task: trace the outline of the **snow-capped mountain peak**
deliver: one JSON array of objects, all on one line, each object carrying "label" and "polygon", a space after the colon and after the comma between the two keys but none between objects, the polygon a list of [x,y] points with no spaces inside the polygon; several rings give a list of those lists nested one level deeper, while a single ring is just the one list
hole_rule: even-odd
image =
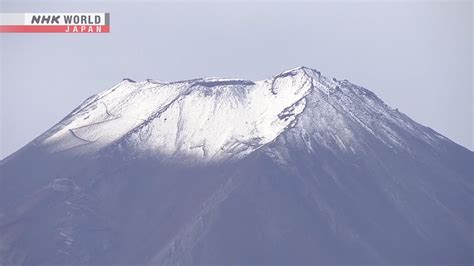
[{"label": "snow-capped mountain peak", "polygon": [[88,99],[68,116],[33,142],[0,162],[0,265],[117,265],[221,265],[368,264],[472,264],[474,187],[472,176],[473,153],[388,106],[373,93],[348,81],[329,78],[310,68],[298,67],[261,81],[217,78],[205,78],[174,82],[124,80],[110,89]]},{"label": "snow-capped mountain peak", "polygon": [[110,89],[90,98],[40,139],[40,143],[53,152],[77,152],[82,153],[93,152],[109,146],[127,146],[137,153],[158,154],[169,156],[176,155],[198,157],[207,160],[215,160],[246,155],[273,140],[286,128],[292,124],[305,107],[305,96],[311,93],[313,86],[313,77],[308,74],[306,68],[300,67],[283,73],[270,79],[255,82],[241,79],[208,78],[166,83],[148,81],[136,82],[127,78]]},{"label": "snow-capped mountain peak", "polygon": [[[312,132],[321,138],[322,143],[355,153],[361,144],[354,141],[360,128],[375,136],[389,146],[403,146],[402,139],[397,132],[397,127],[402,127],[426,141],[436,141],[438,136],[421,132],[420,126],[408,118],[387,106],[370,91],[352,84],[346,80],[341,81],[323,76],[319,71],[305,67],[297,67],[265,80],[257,81],[211,77],[174,82],[165,82],[150,80],[136,82],[130,79],[126,79],[110,89],[91,97],[57,125],[47,132],[35,142],[52,152],[61,152],[86,154],[107,148],[112,149],[126,149],[131,156],[159,156],[163,158],[169,158],[178,156],[201,161],[216,161],[232,158],[242,158],[277,138],[287,129],[295,126],[299,116],[303,113],[308,104],[311,106],[304,117],[300,118],[299,132]],[[373,122],[379,126],[373,127]]]}]

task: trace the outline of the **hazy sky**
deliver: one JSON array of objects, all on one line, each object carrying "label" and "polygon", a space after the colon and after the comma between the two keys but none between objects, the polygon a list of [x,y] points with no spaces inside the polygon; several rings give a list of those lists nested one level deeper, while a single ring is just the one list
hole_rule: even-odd
[{"label": "hazy sky", "polygon": [[304,2],[296,3],[274,2],[193,3],[189,2],[172,3],[145,1],[98,2],[86,1],[0,1],[2,12],[111,12],[111,34],[2,34],[0,44],[1,62],[0,159],[12,153],[52,126],[89,96],[112,86],[126,77],[138,80],[149,78],[170,81],[209,76],[219,76],[232,78],[263,79],[300,65],[316,68],[325,75],[348,80],[371,90],[393,107],[397,108],[415,120],[438,131],[461,145],[473,149],[472,130],[473,38],[472,17],[473,9],[471,1],[419,2]]}]

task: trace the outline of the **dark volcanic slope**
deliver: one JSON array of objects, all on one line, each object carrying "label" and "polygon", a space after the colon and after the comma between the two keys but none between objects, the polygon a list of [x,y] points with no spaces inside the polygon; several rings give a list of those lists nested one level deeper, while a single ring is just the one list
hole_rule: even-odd
[{"label": "dark volcanic slope", "polygon": [[[100,265],[108,264],[199,265],[272,265],[364,263],[427,264],[473,264],[474,245],[473,224],[474,202],[473,153],[387,106],[371,92],[348,82],[327,79],[311,68],[297,68],[264,81],[254,82],[238,80],[204,79],[165,84],[124,82],[107,92],[92,97],[57,125],[21,150],[1,162],[0,191],[0,265],[39,265],[43,264]],[[145,105],[148,98],[156,104]]]}]

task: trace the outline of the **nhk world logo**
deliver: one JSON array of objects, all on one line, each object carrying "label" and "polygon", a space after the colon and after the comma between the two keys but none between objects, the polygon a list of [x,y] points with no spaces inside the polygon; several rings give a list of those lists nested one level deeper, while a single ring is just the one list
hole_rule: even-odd
[{"label": "nhk world logo", "polygon": [[54,33],[106,33],[110,32],[110,13],[0,13],[0,32],[5,33],[28,33],[26,32],[37,33],[45,32]]}]

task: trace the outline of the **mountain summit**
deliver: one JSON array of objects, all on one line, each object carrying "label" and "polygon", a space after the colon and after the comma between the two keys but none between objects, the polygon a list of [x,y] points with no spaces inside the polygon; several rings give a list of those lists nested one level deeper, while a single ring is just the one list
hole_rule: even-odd
[{"label": "mountain summit", "polygon": [[327,78],[314,69],[299,67],[261,81],[215,78],[207,78],[165,83],[151,80],[139,82],[127,79],[108,90],[91,97],[56,125],[23,148],[0,163],[0,265],[65,264],[71,265],[138,264],[173,265],[272,265],[364,263],[469,264],[474,263],[473,212],[474,206],[473,153],[434,131],[417,123],[399,111],[388,106],[373,93],[350,82]]},{"label": "mountain summit", "polygon": [[163,157],[186,157],[191,160],[208,161],[221,161],[231,157],[241,158],[278,137],[296,118],[304,109],[307,95],[313,91],[313,73],[304,68],[298,68],[279,75],[272,79],[255,82],[244,80],[213,78],[198,79],[179,82],[163,83],[152,81],[137,82],[127,79],[112,88],[89,99],[71,114],[41,137],[37,142],[52,152],[62,152],[69,150],[75,153],[92,153],[107,147],[125,147],[136,155],[159,155]]}]

